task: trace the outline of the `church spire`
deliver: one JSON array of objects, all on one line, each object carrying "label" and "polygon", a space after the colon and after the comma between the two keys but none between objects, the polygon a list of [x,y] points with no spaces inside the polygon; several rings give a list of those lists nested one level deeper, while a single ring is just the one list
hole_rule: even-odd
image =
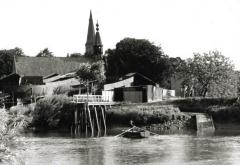
[{"label": "church spire", "polygon": [[103,47],[99,31],[99,25],[97,20],[96,29],[96,34],[95,39],[94,52],[97,57],[97,58],[101,58],[101,56],[103,53],[102,47]]},{"label": "church spire", "polygon": [[92,17],[92,13],[90,9],[90,13],[89,22],[88,29],[87,40],[85,46],[86,49],[85,54],[89,54],[90,55],[94,54],[94,50],[95,36],[95,31]]},{"label": "church spire", "polygon": [[99,25],[97,20],[96,29],[97,33],[96,31],[95,41],[95,45],[99,45],[102,46],[102,43],[99,31]]}]

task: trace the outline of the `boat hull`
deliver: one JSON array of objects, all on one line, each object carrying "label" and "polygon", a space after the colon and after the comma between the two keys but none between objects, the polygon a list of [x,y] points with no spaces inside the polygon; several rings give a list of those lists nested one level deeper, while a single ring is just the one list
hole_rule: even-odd
[{"label": "boat hull", "polygon": [[130,138],[146,138],[150,136],[150,132],[148,131],[128,131],[124,133],[123,136],[123,137]]}]

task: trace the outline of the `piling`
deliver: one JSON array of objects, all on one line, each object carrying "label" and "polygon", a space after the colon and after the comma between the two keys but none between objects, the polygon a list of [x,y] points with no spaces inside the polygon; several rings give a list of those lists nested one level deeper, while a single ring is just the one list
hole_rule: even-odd
[{"label": "piling", "polygon": [[103,121],[104,129],[104,137],[106,134],[106,127],[105,114],[104,108],[101,106],[102,117]]},{"label": "piling", "polygon": [[94,109],[96,120],[97,127],[98,135],[99,137],[100,133],[100,128],[99,124],[97,111],[97,107],[95,105]]},{"label": "piling", "polygon": [[106,135],[107,129],[106,118],[106,114],[107,106],[109,106],[113,104],[114,103],[109,101],[107,102],[106,100],[102,99],[101,95],[75,95],[75,98],[73,102],[76,104],[73,114],[73,123],[70,129],[72,135],[78,136],[83,135],[82,132],[85,132],[86,137],[88,137],[90,130],[90,134],[92,138],[94,135],[101,136],[102,131],[104,135]]}]

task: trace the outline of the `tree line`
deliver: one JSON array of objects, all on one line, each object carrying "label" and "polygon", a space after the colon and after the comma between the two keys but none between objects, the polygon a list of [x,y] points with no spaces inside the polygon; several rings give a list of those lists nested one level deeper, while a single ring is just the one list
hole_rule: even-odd
[{"label": "tree line", "polygon": [[[204,97],[209,96],[213,97],[236,96],[238,95],[239,79],[239,73],[234,70],[234,66],[230,60],[217,50],[201,53],[194,53],[192,58],[189,58],[184,60],[179,57],[174,58],[164,53],[161,47],[156,45],[145,39],[124,38],[123,40],[119,41],[114,49],[108,49],[103,57],[105,68],[105,75],[102,73],[104,69],[98,70],[102,67],[103,63],[95,63],[92,67],[88,64],[82,65],[77,73],[79,77],[86,79],[86,76],[92,79],[99,79],[100,82],[110,83],[119,80],[119,78],[128,73],[133,72],[138,72],[150,78],[164,88],[171,88],[171,81],[181,81],[181,85],[187,96],[197,96]],[[11,63],[13,56],[25,56],[21,48],[14,48],[16,49],[4,50],[0,50],[0,77],[11,73]],[[36,56],[39,57],[54,57],[53,53],[47,48],[39,52]],[[79,53],[75,53],[71,54],[68,54],[67,57],[76,57],[83,56]]]},{"label": "tree line", "polygon": [[171,88],[171,81],[181,81],[182,88],[186,96],[198,96],[203,97],[210,96],[212,97],[237,96],[239,83],[239,73],[234,70],[234,66],[230,60],[230,59],[221,54],[218,50],[211,51],[203,53],[194,53],[192,58],[184,60],[179,57],[173,58],[165,54],[160,46],[157,46],[147,40],[143,39],[125,38],[116,44],[116,49],[107,49],[106,68],[106,76],[108,82],[115,81],[120,77],[130,72],[138,72],[149,77],[156,82],[160,84],[160,87]]}]

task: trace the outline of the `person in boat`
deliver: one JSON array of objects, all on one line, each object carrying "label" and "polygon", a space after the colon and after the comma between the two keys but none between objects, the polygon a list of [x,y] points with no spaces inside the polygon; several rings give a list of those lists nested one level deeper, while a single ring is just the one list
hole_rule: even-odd
[{"label": "person in boat", "polygon": [[130,124],[132,128],[131,130],[132,132],[137,131],[139,131],[139,128],[135,126],[133,120],[130,120]]},{"label": "person in boat", "polygon": [[130,120],[130,125],[133,127],[135,127],[133,120]]}]

